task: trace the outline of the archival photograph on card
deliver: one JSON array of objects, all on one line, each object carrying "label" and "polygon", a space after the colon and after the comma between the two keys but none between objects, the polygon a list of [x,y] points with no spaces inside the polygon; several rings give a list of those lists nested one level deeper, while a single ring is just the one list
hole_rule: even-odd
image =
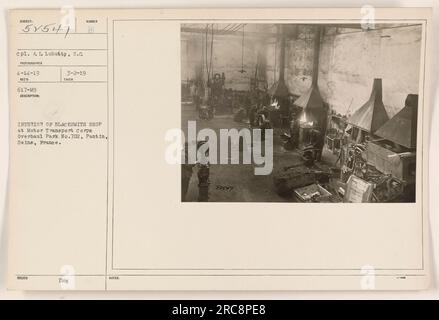
[{"label": "archival photograph on card", "polygon": [[182,147],[181,158],[181,202],[248,202],[357,203],[416,202],[417,155],[423,152],[417,142],[421,108],[418,96],[420,87],[422,25],[404,23],[346,24],[192,23],[181,24],[181,130]]}]

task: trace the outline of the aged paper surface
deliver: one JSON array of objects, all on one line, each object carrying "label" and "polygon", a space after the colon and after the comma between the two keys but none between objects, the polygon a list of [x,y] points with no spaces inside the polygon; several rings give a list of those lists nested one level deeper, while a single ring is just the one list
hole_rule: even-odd
[{"label": "aged paper surface", "polygon": [[[375,9],[371,30],[363,30],[364,16],[359,9],[101,10],[65,8],[61,10],[13,10],[9,12],[11,162],[9,194],[9,288],[25,290],[383,290],[411,290],[428,288],[429,278],[428,219],[428,150],[430,11],[426,9]],[[291,100],[308,118],[300,116],[299,145],[319,134],[321,130],[305,111],[319,89],[326,108],[348,118],[342,134],[355,142],[355,148],[372,143],[375,147],[359,151],[368,158],[359,164],[355,149],[338,160],[346,163],[329,182],[317,179],[301,202],[274,191],[278,172],[256,175],[261,164],[215,164],[210,156],[209,163],[173,164],[167,160],[170,130],[182,128],[189,141],[192,117],[201,128],[230,125],[247,102],[238,97],[260,82],[258,71],[271,90],[264,89],[275,111]],[[299,159],[302,174],[287,183],[322,174],[333,141],[327,128],[323,154],[300,145],[289,154],[278,138],[283,133],[295,134],[265,114],[263,108],[236,127],[263,130],[266,140],[274,131],[273,145],[265,144],[264,155],[273,146],[274,170],[283,160]],[[365,179],[371,177],[371,158],[376,169],[375,191],[369,203],[351,203],[343,198],[348,173]],[[412,129],[410,138],[402,131],[392,140],[392,118]],[[247,47],[252,42],[257,49],[263,42],[266,62],[262,72],[257,54]],[[229,93],[239,102],[229,111],[222,110]],[[375,128],[377,112],[368,110],[380,110],[382,103],[387,118]],[[285,78],[288,94],[282,97],[280,74]],[[303,67],[304,59],[319,72]],[[417,109],[409,109],[416,94]],[[402,187],[414,192],[397,194]],[[256,139],[249,146],[255,152]],[[307,91],[309,100],[302,98]]]}]

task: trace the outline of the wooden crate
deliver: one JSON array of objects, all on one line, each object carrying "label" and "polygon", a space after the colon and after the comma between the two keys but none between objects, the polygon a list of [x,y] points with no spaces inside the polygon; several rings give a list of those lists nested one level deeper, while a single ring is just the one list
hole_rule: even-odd
[{"label": "wooden crate", "polygon": [[390,174],[396,178],[408,183],[415,182],[416,154],[414,152],[412,155],[398,156],[403,152],[400,150],[394,150],[382,141],[378,141],[374,142],[369,142],[366,149],[366,159],[368,164],[374,166],[376,169],[385,174]]}]

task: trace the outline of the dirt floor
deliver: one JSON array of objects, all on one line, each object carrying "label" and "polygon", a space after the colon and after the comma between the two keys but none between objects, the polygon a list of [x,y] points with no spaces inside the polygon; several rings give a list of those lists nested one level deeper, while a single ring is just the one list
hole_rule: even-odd
[{"label": "dirt floor", "polygon": [[[283,202],[292,200],[283,198],[276,193],[273,186],[273,173],[284,167],[302,163],[301,157],[297,151],[291,151],[283,149],[283,145],[280,134],[287,129],[276,128],[274,131],[273,152],[274,159],[272,173],[268,175],[254,175],[254,165],[238,164],[215,164],[210,166],[209,202]],[[234,128],[239,130],[248,126],[248,124],[234,122],[232,114],[226,114],[216,115],[212,120],[200,120],[194,106],[186,104],[182,105],[182,128],[187,138],[187,124],[189,120],[196,120],[197,131],[206,128],[214,129],[219,138],[219,129],[229,129]],[[197,168],[194,168],[192,176],[190,180],[188,189],[185,200],[190,202],[197,201],[199,192],[197,173]],[[325,149],[323,155],[324,162],[333,164],[337,158]]]}]

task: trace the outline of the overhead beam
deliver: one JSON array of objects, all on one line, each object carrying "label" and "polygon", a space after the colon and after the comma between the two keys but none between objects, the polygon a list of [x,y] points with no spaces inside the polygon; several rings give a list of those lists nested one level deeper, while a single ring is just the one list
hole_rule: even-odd
[{"label": "overhead beam", "polygon": [[[242,31],[241,29],[243,24],[230,24],[222,29],[214,30],[214,35],[223,35],[242,36]],[[361,24],[289,24],[287,25],[305,26],[309,26],[314,27],[318,26],[325,27],[331,27],[344,28],[349,29],[362,30]],[[257,31],[247,31],[246,29],[245,34],[246,36],[251,37],[262,38],[277,37],[277,34],[275,32]],[[206,32],[206,28],[194,27],[189,26],[187,27],[181,26],[181,32],[190,33],[198,33],[203,34]],[[385,29],[387,27],[380,26],[373,30]]]},{"label": "overhead beam", "polygon": [[[245,31],[245,36],[256,37],[266,38],[269,37],[275,37],[276,33],[267,32],[263,32]],[[214,28],[214,34],[217,35],[227,35],[242,36],[243,31],[233,31],[221,29],[219,30],[215,30]],[[206,30],[205,28],[197,28],[185,27],[181,27],[181,32],[192,33],[198,33],[203,34],[207,31]]]}]

